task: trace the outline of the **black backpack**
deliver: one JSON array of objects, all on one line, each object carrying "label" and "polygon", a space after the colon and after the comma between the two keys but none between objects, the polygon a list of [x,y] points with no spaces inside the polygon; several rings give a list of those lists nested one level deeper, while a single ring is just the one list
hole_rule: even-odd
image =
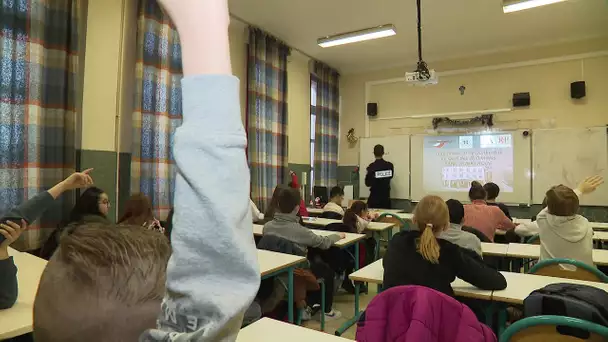
[{"label": "black backpack", "polygon": [[545,286],[544,288],[533,291],[524,301],[524,311],[525,317],[531,317],[541,315],[556,315],[577,318],[608,327],[608,292],[601,289],[585,285],[581,285],[568,283],[558,283]]}]

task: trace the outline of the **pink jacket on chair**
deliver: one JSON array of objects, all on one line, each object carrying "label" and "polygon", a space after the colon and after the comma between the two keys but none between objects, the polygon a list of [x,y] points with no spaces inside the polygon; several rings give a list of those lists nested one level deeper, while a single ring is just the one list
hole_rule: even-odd
[{"label": "pink jacket on chair", "polygon": [[465,305],[453,298],[432,289],[420,286],[398,286],[390,289],[376,296],[369,305],[359,321],[356,336],[356,341],[363,342],[497,342],[496,337],[490,328],[479,322],[473,312]]}]

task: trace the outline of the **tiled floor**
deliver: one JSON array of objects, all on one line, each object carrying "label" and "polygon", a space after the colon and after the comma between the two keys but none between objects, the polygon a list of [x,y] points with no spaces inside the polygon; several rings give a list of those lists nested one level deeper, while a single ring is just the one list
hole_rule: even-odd
[{"label": "tiled floor", "polygon": [[[326,321],[325,332],[333,335],[339,327],[354,315],[354,295],[348,294],[342,291],[340,291],[336,296],[334,300],[334,309],[339,310],[342,314],[342,318],[332,321]],[[360,296],[360,309],[363,310],[373,298],[377,292],[376,286],[370,284],[370,289],[369,294]],[[341,336],[355,341],[356,327],[356,323]],[[303,326],[311,329],[320,330],[320,322],[314,319],[304,323]]]}]

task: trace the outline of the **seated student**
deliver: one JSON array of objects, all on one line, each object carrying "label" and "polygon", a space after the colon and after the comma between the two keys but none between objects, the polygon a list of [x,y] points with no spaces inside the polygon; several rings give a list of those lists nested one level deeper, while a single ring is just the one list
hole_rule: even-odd
[{"label": "seated student", "polygon": [[[366,230],[371,220],[366,202],[360,201],[354,201],[351,205],[345,212],[343,220],[343,223],[350,228],[350,233],[364,233],[368,236],[360,246],[359,269],[374,261],[376,242],[371,232]],[[348,278],[348,276],[353,270],[348,270],[342,286],[347,292],[354,293],[354,286]],[[361,292],[367,292],[367,288],[363,285],[361,285]]]},{"label": "seated student", "polygon": [[389,243],[388,249],[383,260],[384,272],[384,289],[402,285],[419,285],[429,287],[448,295],[455,297],[451,284],[457,277],[475,286],[485,290],[500,290],[506,288],[507,284],[502,274],[486,265],[481,260],[463,252],[462,248],[446,240],[436,238],[449,228],[449,211],[444,201],[439,196],[426,196],[415,206],[413,222],[419,230],[404,231],[395,235]]},{"label": "seated student", "polygon": [[490,206],[496,206],[501,209],[505,215],[511,220],[513,220],[511,216],[508,208],[505,204],[496,202],[496,199],[500,193],[500,189],[498,185],[492,182],[488,182],[483,185],[483,187],[486,192],[486,204]]},{"label": "seated student", "polygon": [[[595,191],[603,182],[603,178],[599,176],[591,176],[593,177],[588,177],[580,183],[578,187],[573,191],[579,196]],[[524,222],[519,224],[515,229],[515,233],[520,236],[524,237],[528,237],[533,236],[539,234],[539,230],[538,223],[535,216],[530,222]],[[545,197],[541,205],[541,210],[547,208],[547,198]]]},{"label": "seated student", "polygon": [[109,223],[106,216],[110,207],[108,196],[102,189],[95,187],[90,187],[82,193],[82,194],[77,200],[67,220],[60,224],[58,228],[53,231],[41,249],[40,256],[47,260],[51,257],[58,245],[63,232],[76,226],[88,223]]},{"label": "seated student", "polygon": [[577,193],[584,194],[594,191],[604,180],[599,176],[587,178],[579,187],[577,192],[563,185],[554,186],[546,192],[546,199],[547,207],[540,212],[537,216],[541,247],[540,252],[540,260],[556,258],[565,258],[577,260],[587,264],[593,266],[593,230],[591,225],[585,217],[577,214],[579,209],[579,198]]},{"label": "seated student", "polygon": [[137,341],[140,335],[147,329],[154,328],[156,319],[160,311],[160,305],[165,291],[166,267],[171,251],[167,239],[158,232],[142,229],[137,226],[117,226],[106,224],[93,223],[75,227],[70,233],[63,236],[57,250],[48,263],[41,277],[34,305],[34,341],[44,342],[59,341],[69,342],[84,341]]},{"label": "seated student", "polygon": [[475,180],[471,185],[469,192],[469,197],[472,203],[464,206],[465,210],[463,225],[475,228],[486,235],[490,241],[494,242],[494,237],[496,229],[507,230],[515,228],[515,224],[497,207],[487,205],[486,200],[486,192],[482,185]]},{"label": "seated student", "polygon": [[[290,170],[291,182],[287,185],[292,188],[300,190],[300,187],[296,173]],[[309,217],[309,215],[304,199],[302,198],[300,202],[299,213],[298,213],[300,217]]]},{"label": "seated student", "polygon": [[480,239],[473,234],[462,230],[462,223],[464,219],[464,207],[460,201],[453,199],[446,201],[449,212],[450,225],[448,229],[442,232],[439,236],[440,239],[446,240],[463,248],[472,251],[481,257],[482,256],[481,243]]},{"label": "seated student", "polygon": [[260,211],[254,202],[250,199],[250,206],[252,218],[253,223],[264,221],[264,214],[260,212]]},{"label": "seated student", "polygon": [[4,214],[0,223],[7,219],[6,223],[0,224],[0,233],[4,239],[0,243],[0,310],[12,307],[17,299],[18,293],[17,268],[14,263],[13,257],[8,255],[8,246],[19,238],[20,234],[25,230],[26,225],[34,222],[52,205],[54,200],[66,191],[75,189],[90,185],[94,182],[89,174],[93,169],[89,169],[82,172],[78,172],[71,175],[63,181],[57,184],[47,191],[41,193],[17,207]]},{"label": "seated student", "polygon": [[[274,192],[277,194],[275,202],[277,211],[275,212],[273,220],[266,223],[263,229],[263,236],[272,235],[289,241],[295,244],[296,248],[300,249],[303,255],[307,255],[309,247],[317,248],[325,250],[330,248],[334,243],[346,237],[344,233],[334,234],[326,236],[321,236],[316,234],[309,229],[301,225],[297,216],[300,200],[300,192],[296,189],[285,187],[280,184]],[[327,319],[333,319],[341,317],[341,313],[336,310],[332,310],[333,300],[333,283],[334,273],[332,269],[328,274],[326,265],[318,265],[314,262],[311,262],[311,271],[318,277],[324,278],[326,282],[326,306],[324,310]],[[314,304],[320,303],[320,296],[314,299]]]},{"label": "seated student", "polygon": [[164,234],[165,230],[160,223],[154,216],[152,209],[152,205],[149,198],[145,195],[141,193],[138,193],[131,196],[128,200],[125,206],[125,211],[121,218],[116,222],[119,224],[141,226],[147,229],[157,231]]},{"label": "seated student", "polygon": [[342,206],[342,203],[344,199],[344,191],[340,186],[336,186],[331,188],[330,193],[330,198],[328,203],[324,206],[323,210],[323,214],[328,213],[336,214],[331,217],[324,215],[322,216],[324,217],[336,219],[342,219],[345,212]]},{"label": "seated student", "polygon": [[350,208],[346,210],[344,215],[343,222],[351,228],[351,232],[360,234],[365,232],[370,223],[369,216],[368,208],[366,203],[362,201],[356,201],[352,203]]}]

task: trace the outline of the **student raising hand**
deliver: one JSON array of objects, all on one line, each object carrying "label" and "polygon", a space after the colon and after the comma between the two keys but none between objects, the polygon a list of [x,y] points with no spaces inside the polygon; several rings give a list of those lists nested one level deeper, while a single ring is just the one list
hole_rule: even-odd
[{"label": "student raising hand", "polygon": [[596,175],[597,176],[592,176],[588,177],[584,180],[578,185],[577,190],[582,194],[587,194],[592,192],[596,190],[604,181],[602,176]]},{"label": "student raising hand", "polygon": [[245,153],[247,141],[240,114],[239,79],[232,76],[228,35],[229,16],[227,0],[159,0],[176,27],[180,37],[184,77],[182,81],[183,123],[176,131],[173,151],[177,168],[174,201],[173,229],[171,234],[172,254],[167,267],[166,293],[162,303],[157,328],[146,331],[139,341],[204,341],[223,342],[234,341],[240,329],[244,313],[254,299],[260,285],[260,274],[257,262],[257,253],[252,232],[252,221],[249,201],[250,175]]}]

